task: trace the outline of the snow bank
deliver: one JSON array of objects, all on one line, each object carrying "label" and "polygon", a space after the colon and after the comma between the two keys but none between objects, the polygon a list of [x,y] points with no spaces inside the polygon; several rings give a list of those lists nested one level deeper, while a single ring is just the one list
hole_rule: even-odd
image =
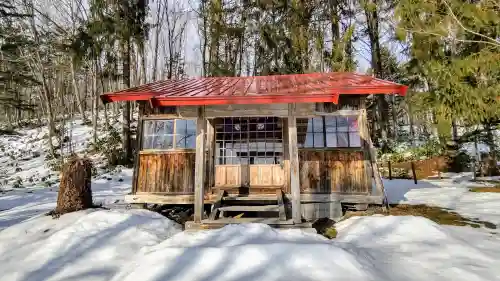
[{"label": "snow bank", "polygon": [[[334,240],[328,240],[318,235],[295,230],[276,230],[264,225],[230,225],[218,230],[189,233],[180,233],[140,254],[111,280],[113,281],[202,280],[392,280],[495,280],[500,273],[497,263],[500,253],[494,250],[500,246],[500,240],[497,236],[463,227],[457,228],[439,226],[428,219],[417,217],[382,217],[373,216],[352,218],[338,224],[339,236]],[[472,246],[468,241],[476,241]]]},{"label": "snow bank", "polygon": [[195,281],[276,280],[386,280],[390,281],[411,280],[496,280],[500,273],[498,262],[500,258],[500,237],[483,231],[466,227],[445,227],[421,217],[394,217],[388,216],[354,217],[337,224],[338,236],[336,240],[329,240],[319,235],[299,230],[277,230],[261,224],[230,225],[221,229],[196,232],[181,232],[178,225],[155,213],[143,210],[89,210],[64,215],[59,219],[43,216],[34,218],[0,231],[0,279],[12,281],[54,281],[58,280],[87,281],[111,280],[116,281],[164,281],[185,280]]},{"label": "snow bank", "polygon": [[145,281],[162,280],[219,280],[327,280],[335,276],[342,280],[368,280],[369,276],[365,272],[354,255],[334,245],[328,240],[318,235],[306,233],[299,230],[278,231],[266,225],[255,224],[230,225],[218,230],[178,234],[144,254],[137,257],[135,261],[126,267],[112,280],[119,281],[130,281],[141,280]]},{"label": "snow bank", "polygon": [[180,231],[180,226],[158,214],[143,210],[88,210],[64,215],[57,219],[46,216],[39,216],[0,231],[0,279],[12,281],[19,280],[25,281],[74,280],[81,280],[90,281],[111,279],[122,265],[145,247],[152,246]]},{"label": "snow bank", "polygon": [[355,217],[337,224],[338,235],[337,241],[342,247],[346,247],[358,255],[360,262],[369,268],[375,269],[375,280],[481,280],[497,280],[500,275],[500,267],[498,267],[500,240],[500,236],[468,227],[441,226],[427,219],[420,217],[373,216],[371,217]]},{"label": "snow bank", "polygon": [[478,193],[469,191],[470,184],[477,186],[481,183],[476,183],[468,182],[469,176],[460,174],[449,179],[435,180],[420,180],[416,186],[412,180],[384,180],[384,185],[389,202],[395,204],[399,203],[406,204],[422,204],[450,209],[465,217],[487,221],[500,226],[500,193]]}]

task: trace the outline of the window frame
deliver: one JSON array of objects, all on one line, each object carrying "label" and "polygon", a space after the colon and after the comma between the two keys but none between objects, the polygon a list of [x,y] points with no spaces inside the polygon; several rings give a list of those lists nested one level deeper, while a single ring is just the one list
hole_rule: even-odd
[{"label": "window frame", "polygon": [[[304,143],[298,147],[299,149],[320,150],[344,150],[348,149],[353,150],[359,150],[363,149],[363,144],[361,136],[361,128],[359,128],[359,115],[354,114],[350,115],[328,115],[314,116],[304,117],[304,119],[307,119],[307,127],[305,132],[300,135],[304,135]],[[352,130],[350,125],[348,122],[346,131],[339,131],[338,118],[344,118],[348,119],[351,118],[355,119],[358,124],[358,127],[356,131]],[[359,137],[359,146],[353,146],[351,139],[351,134],[357,133]],[[333,119],[335,124],[334,131],[328,131],[327,128],[327,119],[329,118]],[[343,134],[346,135],[347,146],[339,146],[339,134]],[[332,135],[335,136],[335,146],[328,146],[328,135]],[[322,127],[319,131],[314,126],[314,121],[319,118],[321,119]],[[322,146],[316,146],[315,140],[317,137],[317,135],[321,135],[322,141]],[[308,136],[312,137],[312,145],[308,146],[307,143]],[[312,126],[309,129],[309,123]]]},{"label": "window frame", "polygon": [[[214,127],[214,163],[219,166],[224,165],[279,165],[283,163],[285,155],[284,130],[284,118],[275,116],[264,116],[260,117],[249,116],[245,117],[220,117]],[[235,129],[237,125],[239,129]]]},{"label": "window frame", "polygon": [[[196,141],[194,148],[182,148],[177,147],[177,133],[177,120],[182,120],[186,121],[193,120],[195,124],[195,130],[196,126],[197,118],[180,118],[173,117],[169,118],[149,118],[141,120],[141,130],[140,141],[139,145],[140,147],[139,151],[144,151],[148,152],[155,151],[196,151]],[[145,129],[145,123],[148,122],[165,121],[169,120],[173,121],[172,142],[172,148],[144,148],[145,132],[144,127]],[[196,130],[194,135],[196,138]]]}]

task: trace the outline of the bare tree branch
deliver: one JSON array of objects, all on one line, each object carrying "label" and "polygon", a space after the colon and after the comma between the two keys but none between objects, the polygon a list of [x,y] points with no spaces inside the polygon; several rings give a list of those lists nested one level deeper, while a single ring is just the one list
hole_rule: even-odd
[{"label": "bare tree branch", "polygon": [[[478,36],[484,38],[489,41],[488,43],[495,46],[500,47],[500,41],[480,33],[474,31],[464,26],[464,24],[459,20],[446,0],[441,0],[443,3],[447,8],[453,18],[462,29],[470,33]],[[479,41],[476,41],[472,40],[471,42],[486,43],[488,42]],[[470,41],[460,41],[463,42],[468,42]]]}]

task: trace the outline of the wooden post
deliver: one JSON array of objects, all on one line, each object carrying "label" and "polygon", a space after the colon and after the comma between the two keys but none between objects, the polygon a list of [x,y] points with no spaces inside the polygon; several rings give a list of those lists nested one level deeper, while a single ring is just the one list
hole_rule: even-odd
[{"label": "wooden post", "polygon": [[389,181],[390,180],[392,180],[392,169],[391,162],[389,159],[388,164]]},{"label": "wooden post", "polygon": [[200,223],[203,217],[204,207],[204,191],[205,169],[205,138],[206,124],[204,108],[203,106],[200,106],[197,111],[198,112],[197,117],[196,153],[195,160],[195,179],[194,202],[194,223]]},{"label": "wooden post", "polygon": [[[372,183],[372,179],[374,178],[371,167],[370,156],[368,146],[366,139],[367,137],[369,138],[368,126],[367,122],[367,118],[365,114],[362,113],[365,112],[361,110],[358,117],[358,125],[360,132],[361,144],[364,149],[363,150],[364,165],[366,176],[366,186],[371,190]],[[361,102],[361,108],[364,108],[364,102]]]},{"label": "wooden post", "polygon": [[208,166],[206,169],[207,173],[206,178],[206,184],[207,188],[212,188],[214,185],[214,157],[215,141],[214,120],[212,119],[207,119],[207,126],[206,130],[207,134],[206,145],[208,149],[207,158],[208,158],[206,162]]},{"label": "wooden post", "polygon": [[143,129],[143,118],[145,109],[145,105],[144,102],[140,101],[138,107],[139,105],[139,114],[137,123],[136,140],[136,146],[134,158],[134,164],[132,182],[132,194],[136,194],[138,187],[138,174],[140,163],[140,152],[142,148],[142,143],[143,135],[142,131]]},{"label": "wooden post", "polygon": [[292,197],[292,217],[294,223],[301,223],[301,213],[300,190],[299,165],[298,155],[297,134],[295,111],[295,104],[288,104],[288,138],[289,142],[288,144],[290,167],[290,185]]},{"label": "wooden post", "polygon": [[416,174],[415,165],[413,161],[411,161],[411,165],[412,173],[415,185],[416,183],[417,185],[417,179]]},{"label": "wooden post", "polygon": [[374,179],[377,192],[376,196],[377,195],[381,195],[385,197],[385,192],[382,180],[379,169],[378,170],[378,165],[376,161],[377,157],[375,148],[373,145],[368,129],[367,115],[365,107],[363,102],[362,105],[360,120],[361,121],[359,125],[360,129],[360,134],[362,139],[364,150],[369,156],[371,164],[371,171]]}]

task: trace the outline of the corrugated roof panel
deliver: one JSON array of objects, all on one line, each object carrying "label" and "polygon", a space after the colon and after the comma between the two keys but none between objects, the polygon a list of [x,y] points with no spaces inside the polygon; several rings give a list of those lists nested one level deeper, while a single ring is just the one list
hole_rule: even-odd
[{"label": "corrugated roof panel", "polygon": [[139,100],[151,100],[152,104],[163,105],[196,105],[246,103],[308,102],[337,102],[339,94],[405,94],[407,87],[403,85],[375,78],[370,76],[353,73],[312,73],[308,74],[297,74],[249,77],[218,77],[192,78],[177,80],[167,80],[154,82],[137,87],[110,93],[103,94],[101,97],[105,102]]}]

